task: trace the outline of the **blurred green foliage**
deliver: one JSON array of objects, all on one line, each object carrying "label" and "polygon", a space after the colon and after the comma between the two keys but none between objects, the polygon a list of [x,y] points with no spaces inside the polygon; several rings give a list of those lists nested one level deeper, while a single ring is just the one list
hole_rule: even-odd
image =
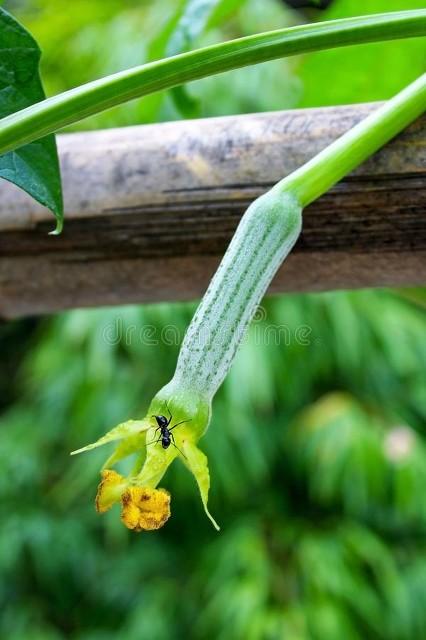
[{"label": "blurred green foliage", "polygon": [[[215,403],[212,425],[201,444],[210,458],[212,478],[211,505],[223,528],[219,535],[208,525],[190,476],[176,463],[162,484],[172,491],[172,519],[158,533],[134,535],[122,527],[116,511],[97,516],[93,504],[99,468],[106,454],[101,450],[70,460],[69,451],[93,440],[117,422],[143,414],[152,395],[172,376],[180,340],[194,310],[194,304],[163,304],[69,312],[55,317],[0,324],[0,430],[0,637],[15,640],[203,639],[240,640],[409,640],[426,637],[426,444],[425,327],[424,292],[362,291],[276,297],[265,301],[262,319],[255,322]],[[30,28],[44,46],[44,75],[50,93],[163,54],[184,3],[165,0],[81,1],[16,0],[4,3]],[[297,61],[275,62],[193,84],[205,115],[386,97],[412,78],[420,58],[418,43],[387,43],[386,52],[394,61],[391,74],[372,75],[380,48],[364,47],[366,58],[352,50],[311,55]],[[200,43],[290,24],[307,19],[276,0],[249,0],[228,4],[229,11],[216,15]],[[83,125],[90,127],[113,126],[178,117],[168,96],[153,96],[93,118]],[[349,15],[359,11],[357,3],[336,0],[324,16]],[[408,8],[420,3],[393,2],[385,8]],[[384,10],[384,2],[368,2],[368,10]],[[324,61],[333,54],[333,65]]]},{"label": "blurred green foliage", "polygon": [[[300,106],[321,106],[372,101],[388,99],[425,71],[425,52],[424,37],[410,40],[379,43],[315,53],[304,59],[301,64],[300,75],[303,85],[303,94]],[[414,9],[425,9],[425,0],[370,0],[362,4],[357,0],[337,0],[322,14],[321,19],[335,19],[365,14]]]}]

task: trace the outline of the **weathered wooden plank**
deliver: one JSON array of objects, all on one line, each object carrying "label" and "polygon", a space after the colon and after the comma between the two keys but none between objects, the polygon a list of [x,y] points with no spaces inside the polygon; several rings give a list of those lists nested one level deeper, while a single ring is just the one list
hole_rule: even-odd
[{"label": "weathered wooden plank", "polygon": [[[296,168],[374,109],[376,105],[357,105],[345,107],[303,110],[180,122],[59,136],[59,145],[65,192],[66,226],[60,238],[46,235],[53,224],[48,212],[6,181],[0,184],[0,317],[45,313],[66,308],[149,301],[190,299],[201,296],[247,204],[275,182]],[[304,233],[272,285],[272,291],[317,290],[392,285],[414,285],[424,282],[426,257],[425,211],[426,191],[426,138],[423,118],[305,211]]]}]

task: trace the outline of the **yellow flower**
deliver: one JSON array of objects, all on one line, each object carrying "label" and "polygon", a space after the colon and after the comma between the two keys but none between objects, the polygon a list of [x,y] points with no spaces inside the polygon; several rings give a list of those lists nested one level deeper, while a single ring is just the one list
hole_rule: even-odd
[{"label": "yellow flower", "polygon": [[102,471],[95,502],[96,509],[99,513],[103,513],[110,509],[115,503],[121,501],[122,507],[121,518],[123,523],[130,529],[137,531],[160,529],[170,517],[170,494],[163,489],[156,489],[134,485],[129,487],[130,481],[112,469]]},{"label": "yellow flower", "polygon": [[[96,499],[96,508],[99,513],[103,513],[120,501],[122,505],[121,519],[125,526],[135,531],[160,529],[170,517],[170,495],[163,489],[156,489],[173,460],[179,458],[194,476],[198,486],[204,510],[215,528],[219,531],[219,526],[210,514],[207,504],[210,485],[210,478],[207,459],[203,452],[196,446],[198,440],[207,428],[210,417],[210,405],[205,398],[194,392],[184,390],[170,397],[171,388],[164,394],[166,387],[154,399],[145,418],[141,420],[130,420],[120,424],[93,443],[75,451],[71,455],[84,452],[112,442],[116,443],[115,448],[104,464]],[[133,467],[128,477],[124,477],[109,467],[131,455],[136,457]],[[169,436],[165,448],[156,416],[164,416],[166,412],[170,426],[165,434]]]},{"label": "yellow flower", "polygon": [[163,489],[154,489],[145,487],[133,486],[127,489],[121,497],[122,505],[121,520],[130,529],[137,531],[145,530],[146,531],[159,529],[163,526],[170,516],[170,494]]}]

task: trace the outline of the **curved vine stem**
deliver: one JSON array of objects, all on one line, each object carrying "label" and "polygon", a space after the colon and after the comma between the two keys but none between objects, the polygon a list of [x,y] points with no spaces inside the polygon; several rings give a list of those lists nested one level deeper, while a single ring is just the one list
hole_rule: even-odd
[{"label": "curved vine stem", "polygon": [[426,10],[385,13],[300,26],[255,35],[207,47],[137,67],[91,82],[38,103],[0,120],[0,153],[5,153],[38,139],[61,128],[104,110],[138,97],[177,86],[184,83],[230,70],[287,56],[318,50],[370,42],[426,35]]},{"label": "curved vine stem", "polygon": [[422,114],[426,109],[426,73],[425,73],[378,109],[335,141],[300,168],[278,183],[277,187],[286,193],[291,192],[303,208],[326,192],[343,177],[355,168]]}]

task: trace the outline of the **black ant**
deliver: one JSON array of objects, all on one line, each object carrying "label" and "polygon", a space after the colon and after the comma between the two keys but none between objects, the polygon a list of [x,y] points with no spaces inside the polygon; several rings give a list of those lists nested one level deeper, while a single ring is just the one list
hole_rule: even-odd
[{"label": "black ant", "polygon": [[155,415],[151,416],[156,420],[158,426],[155,430],[155,436],[159,430],[160,431],[160,435],[158,439],[156,439],[146,445],[154,444],[160,442],[163,449],[168,449],[171,444],[186,458],[182,451],[176,445],[173,432],[171,433],[174,429],[184,423],[191,421],[190,419],[184,420],[176,424],[169,428],[169,426],[172,421],[173,417],[166,401],[166,407],[169,413],[169,420],[163,415]]}]

